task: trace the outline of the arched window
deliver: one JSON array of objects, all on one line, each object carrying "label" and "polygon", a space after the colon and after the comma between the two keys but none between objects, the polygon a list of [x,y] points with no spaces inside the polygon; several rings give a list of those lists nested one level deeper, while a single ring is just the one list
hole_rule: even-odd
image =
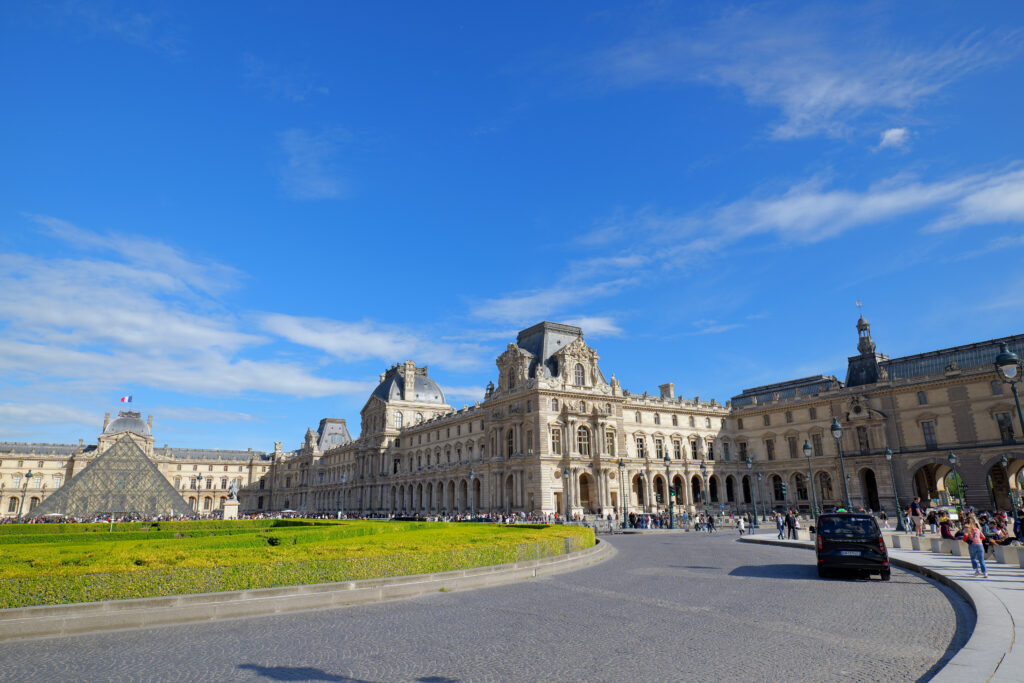
[{"label": "arched window", "polygon": [[515,377],[514,370],[509,370],[508,375],[507,381],[509,389],[515,388]]},{"label": "arched window", "polygon": [[551,410],[554,411],[558,411],[559,409],[559,403],[557,398],[553,398],[551,401]]},{"label": "arched window", "polygon": [[646,457],[646,450],[645,441],[643,436],[636,436],[637,453],[637,457],[642,458]]},{"label": "arched window", "polygon": [[514,452],[514,432],[512,429],[508,429],[506,437],[507,453],[508,458],[512,456]]},{"label": "arched window", "polygon": [[583,386],[585,383],[585,375],[583,365],[577,362],[574,369],[574,381],[575,385],[579,386]]},{"label": "arched window", "polygon": [[591,454],[590,449],[590,433],[587,427],[582,426],[577,429],[577,444],[579,455],[588,456]]},{"label": "arched window", "polygon": [[711,426],[710,418],[709,417],[705,417],[705,426],[706,428],[710,428]]},{"label": "arched window", "polygon": [[773,494],[775,500],[780,501],[784,500],[784,497],[782,489],[782,480],[780,476],[776,475],[772,477]]},{"label": "arched window", "polygon": [[11,513],[16,513],[18,510],[18,499],[12,496],[9,501],[8,512]]},{"label": "arched window", "polygon": [[394,416],[394,425],[395,429],[401,429],[403,426],[403,414],[400,412],[396,412]]},{"label": "arched window", "polygon": [[210,498],[205,498],[203,502],[203,509],[208,512],[211,508],[212,504],[212,499]]}]

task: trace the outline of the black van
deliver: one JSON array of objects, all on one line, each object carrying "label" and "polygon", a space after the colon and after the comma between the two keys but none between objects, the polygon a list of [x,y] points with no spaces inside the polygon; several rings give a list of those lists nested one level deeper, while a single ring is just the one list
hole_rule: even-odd
[{"label": "black van", "polygon": [[820,515],[816,529],[816,548],[818,572],[819,577],[828,577],[833,569],[840,569],[856,571],[862,574],[879,574],[882,581],[890,581],[890,568],[887,551],[876,520],[871,515],[860,513],[834,513]]}]

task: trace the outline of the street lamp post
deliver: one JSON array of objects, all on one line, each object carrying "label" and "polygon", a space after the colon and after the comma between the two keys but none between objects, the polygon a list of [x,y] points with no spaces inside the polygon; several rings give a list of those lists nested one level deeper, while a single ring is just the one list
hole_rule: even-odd
[{"label": "street lamp post", "polygon": [[621,500],[622,514],[621,524],[622,528],[629,528],[628,511],[628,500],[627,502],[628,491],[625,480],[625,462],[621,457],[618,463],[619,471],[619,487]]},{"label": "street lamp post", "polygon": [[814,477],[811,456],[814,450],[806,438],[803,447],[803,452],[808,462],[810,483],[812,498],[812,506],[811,513],[817,524],[817,519],[820,513],[818,508],[818,504],[816,496],[816,491],[814,483]]},{"label": "street lamp post", "polygon": [[1006,455],[1000,457],[1000,461],[1004,469],[1005,476],[1006,476],[1012,511],[1015,522],[1017,521],[1019,516],[1018,514],[1017,505],[1013,495],[1013,489],[1009,487],[1010,476],[1008,468],[1009,461]]},{"label": "street lamp post", "polygon": [[664,458],[666,470],[666,490],[669,499],[668,501],[670,517],[669,518],[669,528],[674,530],[674,499],[675,493],[670,483],[670,458],[667,453]]},{"label": "street lamp post", "polygon": [[708,479],[706,462],[702,461],[699,468],[703,479],[704,489],[702,493],[704,500],[704,513],[706,519],[708,516],[709,494],[708,487]]},{"label": "street lamp post", "polygon": [[[1019,423],[1024,432],[1024,415],[1022,411],[1017,386],[1024,374],[1024,367],[1020,358],[1008,349],[1006,342],[1000,344],[1000,351],[995,360],[995,368],[1002,382],[1010,384],[1017,410]],[[1015,520],[1019,517],[1017,503],[1013,496],[1013,490],[1011,487],[1011,503]],[[1003,462],[1009,485],[1009,473],[1005,456],[1002,457]]]},{"label": "street lamp post", "polygon": [[891,449],[887,447],[885,451],[885,458],[888,463],[894,493],[897,518],[897,525],[896,530],[902,532],[907,531],[904,520],[904,515],[899,501],[898,492],[898,488],[894,473],[894,469],[892,463],[893,453]]},{"label": "street lamp post", "polygon": [[568,467],[564,467],[562,475],[564,484],[563,489],[565,496],[565,523],[569,523],[570,517],[569,483],[569,477],[570,473]]},{"label": "street lamp post", "polygon": [[469,473],[470,480],[469,484],[470,488],[469,497],[470,497],[471,515],[471,519],[475,519],[475,487],[474,483],[475,479],[475,472],[472,468]]},{"label": "street lamp post", "polygon": [[[758,521],[757,487],[751,479],[749,479],[751,488],[753,489],[754,514],[753,519],[752,528],[759,528]],[[748,472],[752,472],[753,466],[752,458],[748,457],[746,461]],[[760,473],[756,476],[760,479]]]},{"label": "street lamp post", "polygon": [[201,506],[201,492],[202,480],[201,476],[197,475],[195,479],[196,481],[196,515],[197,520],[200,514]]},{"label": "street lamp post", "polygon": [[27,490],[33,474],[31,470],[26,472],[25,481],[23,488],[23,493],[20,510],[19,511],[19,517],[24,518],[26,515],[26,510]]},{"label": "street lamp post", "polygon": [[961,509],[963,509],[965,502],[966,484],[959,474],[956,466],[957,462],[957,456],[951,449],[947,457],[948,461],[953,469],[958,489]]},{"label": "street lamp post", "polygon": [[348,472],[343,472],[341,476],[342,489],[341,494],[341,510],[340,510],[342,518],[345,518],[345,513],[347,490]]},{"label": "street lamp post", "polygon": [[644,502],[641,508],[642,512],[645,512],[649,505],[649,502],[646,497],[645,480],[644,472],[642,470],[638,472],[638,491]]},{"label": "street lamp post", "polygon": [[843,429],[836,417],[833,420],[830,430],[833,437],[836,441],[841,467],[844,486],[845,502],[848,512],[852,507],[849,491],[849,487],[845,469],[844,456],[841,441]]}]

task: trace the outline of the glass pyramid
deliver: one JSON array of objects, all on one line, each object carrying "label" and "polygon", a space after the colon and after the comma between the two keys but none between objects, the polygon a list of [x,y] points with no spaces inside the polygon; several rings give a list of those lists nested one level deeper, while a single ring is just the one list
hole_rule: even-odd
[{"label": "glass pyramid", "polygon": [[123,436],[85,468],[31,511],[31,516],[36,517],[57,513],[79,517],[112,514],[116,516],[134,514],[150,517],[161,515],[192,515],[193,511],[138,445],[129,436]]}]

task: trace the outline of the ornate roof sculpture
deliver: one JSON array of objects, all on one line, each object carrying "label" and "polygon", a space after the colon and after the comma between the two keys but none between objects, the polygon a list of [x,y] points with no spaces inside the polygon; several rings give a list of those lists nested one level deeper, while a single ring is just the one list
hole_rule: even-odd
[{"label": "ornate roof sculpture", "polygon": [[169,515],[192,515],[193,511],[145,453],[129,436],[124,435],[84,469],[32,510],[32,516],[44,516],[57,513],[77,517],[89,517],[107,514],[119,515],[138,514],[146,516]]}]

